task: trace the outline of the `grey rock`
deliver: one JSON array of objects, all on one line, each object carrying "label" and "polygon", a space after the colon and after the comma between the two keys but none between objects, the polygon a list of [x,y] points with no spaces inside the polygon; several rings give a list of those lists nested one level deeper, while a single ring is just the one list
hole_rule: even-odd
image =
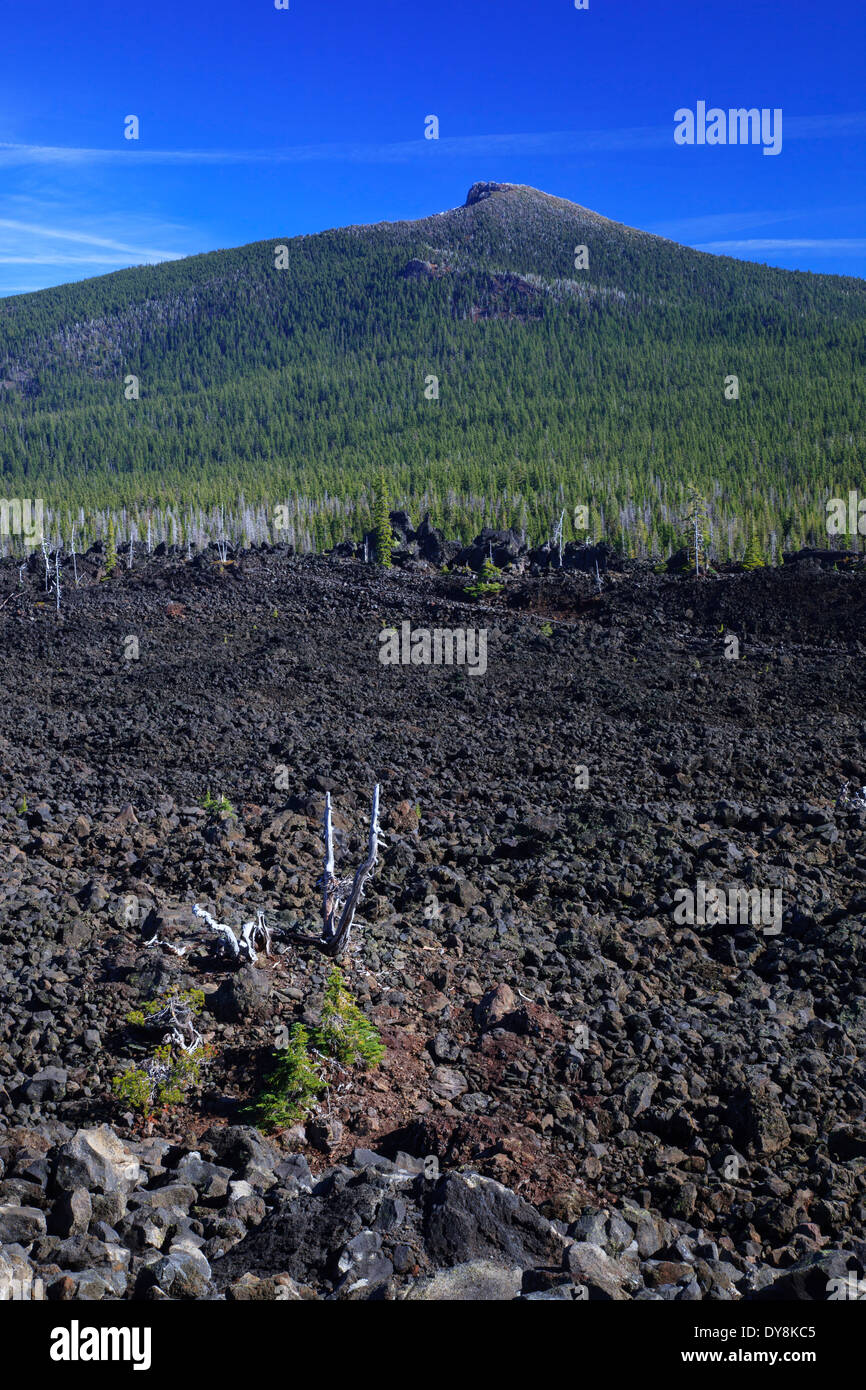
[{"label": "grey rock", "polygon": [[97,1128],[77,1131],[72,1140],[62,1146],[59,1153],[55,1173],[55,1186],[62,1191],[71,1191],[78,1187],[85,1187],[91,1192],[111,1193],[118,1191],[126,1193],[138,1185],[141,1177],[141,1166],[137,1157],[107,1125]]},{"label": "grey rock", "polygon": [[522,1282],[522,1271],[519,1266],[505,1266],[486,1260],[473,1260],[442,1270],[431,1276],[415,1280],[400,1297],[410,1301],[508,1301],[516,1299],[520,1293]]},{"label": "grey rock", "polygon": [[454,1099],[467,1091],[469,1085],[463,1073],[441,1065],[435,1068],[431,1074],[430,1083],[430,1089],[437,1095],[444,1099],[450,1100]]},{"label": "grey rock", "polygon": [[437,1264],[464,1263],[469,1260],[485,1259],[527,1268],[539,1265],[560,1265],[567,1242],[565,1238],[527,1202],[494,1180],[471,1173],[444,1175],[435,1189],[427,1224],[427,1249]]},{"label": "grey rock", "polygon": [[635,1237],[631,1226],[620,1214],[615,1211],[611,1213],[608,1225],[607,1241],[605,1247],[609,1252],[615,1255],[621,1253],[630,1247]]},{"label": "grey rock", "polygon": [[214,995],[211,1008],[219,1021],[227,1023],[236,1023],[266,1018],[271,1011],[269,978],[265,972],[256,966],[248,965],[224,981]]},{"label": "grey rock", "polygon": [[337,1271],[342,1277],[340,1289],[343,1294],[356,1293],[362,1289],[369,1291],[374,1286],[387,1282],[393,1273],[393,1264],[382,1252],[382,1238],[378,1233],[370,1230],[362,1230],[345,1245],[338,1258]]},{"label": "grey rock", "polygon": [[51,1218],[51,1230],[62,1237],[84,1233],[88,1230],[93,1214],[93,1206],[90,1194],[83,1186],[61,1194],[54,1205]]},{"label": "grey rock", "polygon": [[636,1075],[626,1085],[623,1093],[626,1112],[632,1118],[636,1117],[649,1108],[655,1091],[658,1085],[658,1078],[647,1072]]},{"label": "grey rock", "polygon": [[22,1088],[24,1096],[28,1102],[38,1104],[45,1100],[53,1100],[62,1099],[66,1092],[68,1074],[65,1069],[53,1065],[44,1068],[33,1076]]},{"label": "grey rock", "polygon": [[132,1194],[129,1199],[129,1207],[139,1209],[163,1208],[169,1210],[187,1210],[196,1203],[198,1196],[196,1188],[189,1183],[175,1182],[157,1188],[140,1190]]},{"label": "grey rock", "polygon": [[365,1167],[371,1167],[389,1171],[393,1166],[390,1160],[385,1157],[365,1148],[354,1148],[351,1157],[352,1166],[360,1168]]},{"label": "grey rock", "polygon": [[517,999],[512,989],[506,983],[502,983],[488,991],[483,997],[475,1009],[475,1017],[482,1029],[487,1030],[500,1026],[507,1016],[515,1011],[517,1007]]},{"label": "grey rock", "polygon": [[174,1171],[179,1184],[191,1184],[204,1200],[211,1201],[220,1199],[227,1194],[229,1183],[233,1176],[233,1170],[229,1167],[203,1161],[197,1152],[184,1155]]},{"label": "grey rock", "polygon": [[628,1273],[620,1267],[618,1263],[609,1257],[601,1246],[587,1242],[575,1242],[567,1251],[565,1265],[576,1283],[587,1287],[590,1300],[602,1300],[625,1301],[628,1296],[623,1287],[628,1278]]},{"label": "grey rock", "polygon": [[39,1209],[31,1207],[11,1205],[0,1205],[0,1244],[18,1244],[24,1246],[30,1245],[41,1236],[46,1234],[47,1227],[45,1214]]},{"label": "grey rock", "polygon": [[[813,1301],[825,1301],[835,1295],[835,1299],[845,1298],[850,1284],[851,1269],[854,1263],[849,1253],[841,1250],[833,1250],[811,1255],[778,1275],[762,1289],[745,1293],[745,1298],[760,1301],[796,1300]],[[862,1266],[859,1271],[862,1278]]]},{"label": "grey rock", "polygon": [[0,1302],[40,1300],[44,1297],[44,1284],[38,1271],[19,1243],[13,1242],[0,1247]]},{"label": "grey rock", "polygon": [[193,1299],[201,1297],[207,1293],[211,1278],[211,1269],[208,1261],[201,1253],[182,1249],[177,1249],[164,1256],[151,1267],[151,1274],[156,1286],[170,1297],[176,1299]]},{"label": "grey rock", "polygon": [[602,1211],[587,1212],[569,1227],[569,1233],[577,1241],[592,1243],[604,1247],[607,1238],[608,1218]]}]

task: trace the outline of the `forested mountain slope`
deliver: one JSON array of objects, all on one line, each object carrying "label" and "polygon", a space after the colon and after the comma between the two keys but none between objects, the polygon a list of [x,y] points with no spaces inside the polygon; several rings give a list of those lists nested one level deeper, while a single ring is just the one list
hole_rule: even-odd
[{"label": "forested mountain slope", "polygon": [[[42,496],[61,533],[68,522],[107,507],[139,517],[149,505],[174,509],[182,532],[186,508],[259,503],[264,518],[280,500],[299,496],[311,541],[332,544],[368,521],[372,482],[384,468],[392,499],[467,534],[484,519],[525,526],[537,540],[559,513],[589,505],[590,529],[637,551],[669,548],[682,532],[683,484],[693,481],[710,502],[715,545],[722,556],[740,551],[752,524],[767,545],[822,539],[826,499],[856,487],[866,434],[863,382],[866,281],[785,271],[703,254],[605,219],[582,207],[520,185],[475,184],[462,207],[417,221],[350,228],[199,255],[0,301],[0,464],[3,495]],[[726,399],[725,380],[738,377],[739,399]],[[130,375],[138,378],[140,399],[125,399]],[[588,268],[575,269],[575,250],[587,247]]]}]

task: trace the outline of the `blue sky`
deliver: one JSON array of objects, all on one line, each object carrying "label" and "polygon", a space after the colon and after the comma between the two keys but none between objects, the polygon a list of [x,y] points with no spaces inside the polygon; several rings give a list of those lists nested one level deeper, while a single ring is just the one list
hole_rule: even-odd
[{"label": "blue sky", "polygon": [[[425,216],[462,203],[469,185],[482,178],[532,184],[613,218],[707,250],[795,269],[866,275],[866,7],[861,0],[593,0],[581,11],[570,0],[291,0],[287,12],[268,0],[160,0],[128,7],[111,0],[7,6],[0,49],[0,294],[9,295],[155,260],[349,224]],[[783,150],[767,157],[760,146],[675,145],[674,112],[698,104],[783,110]],[[140,120],[140,139],[124,139],[124,118],[134,113]],[[424,140],[426,116],[439,117],[439,140]]]}]

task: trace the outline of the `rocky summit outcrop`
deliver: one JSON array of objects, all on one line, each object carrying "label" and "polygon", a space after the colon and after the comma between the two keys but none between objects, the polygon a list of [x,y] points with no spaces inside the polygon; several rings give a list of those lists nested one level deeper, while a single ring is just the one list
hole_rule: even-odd
[{"label": "rocky summit outcrop", "polygon": [[[813,1297],[848,1268],[862,1271],[866,1214],[865,806],[839,789],[865,785],[863,574],[799,565],[699,579],[655,573],[647,564],[565,569],[529,562],[513,532],[497,530],[486,541],[519,553],[496,591],[471,594],[474,577],[418,559],[387,572],[349,557],[300,557],[280,548],[151,556],[100,581],[98,556],[79,557],[79,586],[46,603],[39,569],[1,560],[0,666],[0,1281],[39,1280],[51,1298],[375,1298],[732,1299]],[[386,1056],[301,1123],[267,1137],[250,1127],[247,1111],[289,1026],[318,1023],[329,962],[294,939],[318,921],[324,794],[331,791],[338,872],[361,861],[372,783],[381,783],[383,849],[357,917],[345,973],[355,1000],[382,1037]],[[127,1016],[172,989],[201,991],[200,1029],[211,1051],[199,1081],[146,1125],[112,1087],[146,1047]],[[486,630],[485,676],[456,667],[381,663],[380,631],[409,627]],[[274,950],[253,964],[221,958],[190,907],[197,901],[236,928],[264,910]],[[431,524],[392,515],[401,548],[446,542]],[[722,921],[704,910],[713,885],[734,908]]]},{"label": "rocky summit outcrop", "polygon": [[408,279],[438,279],[449,272],[450,266],[424,260],[419,258],[411,258],[401,272],[402,277]]},{"label": "rocky summit outcrop", "polygon": [[487,181],[480,181],[473,184],[468,191],[464,206],[470,207],[490,197],[495,193],[502,192],[515,186],[507,183]]}]

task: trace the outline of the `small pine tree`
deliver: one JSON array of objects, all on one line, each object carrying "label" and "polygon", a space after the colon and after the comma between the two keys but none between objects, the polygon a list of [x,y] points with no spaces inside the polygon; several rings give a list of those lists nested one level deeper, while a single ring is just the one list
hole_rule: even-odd
[{"label": "small pine tree", "polygon": [[334,967],[327,980],[320,1025],[315,1034],[316,1045],[321,1052],[344,1065],[362,1064],[371,1069],[378,1065],[385,1053],[378,1031],[363,1014],[350,995],[340,968]]},{"label": "small pine tree", "polygon": [[108,574],[112,573],[116,567],[117,563],[117,555],[115,529],[113,517],[109,516],[108,522],[106,552],[105,569]]},{"label": "small pine tree", "polygon": [[257,1120],[265,1128],[285,1128],[305,1120],[315,1107],[319,1094],[327,1088],[327,1082],[308,1052],[309,1034],[304,1026],[296,1023],[291,1030],[287,1046],[278,1051],[276,1068],[266,1077],[264,1090],[253,1105],[246,1108]]},{"label": "small pine tree", "polygon": [[490,555],[484,560],[479,578],[464,591],[472,597],[481,597],[501,592],[504,586],[500,581],[502,572],[495,564]]},{"label": "small pine tree", "polygon": [[390,504],[384,474],[381,472],[376,494],[374,514],[374,524],[376,559],[379,564],[387,568],[392,566],[391,558],[393,541],[390,519]]}]

